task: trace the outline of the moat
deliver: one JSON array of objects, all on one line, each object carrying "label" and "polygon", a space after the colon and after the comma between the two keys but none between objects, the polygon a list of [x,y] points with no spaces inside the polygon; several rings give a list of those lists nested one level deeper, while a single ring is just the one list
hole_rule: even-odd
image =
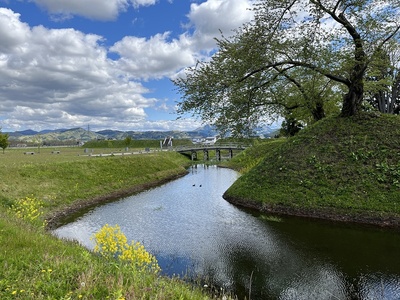
[{"label": "moat", "polygon": [[199,165],[191,168],[187,176],[154,189],[95,208],[70,223],[53,230],[57,236],[76,240],[90,249],[94,246],[90,237],[105,224],[119,225],[128,239],[142,242],[148,251],[156,256],[165,275],[182,277],[196,280],[222,288],[224,292],[237,294],[239,299],[249,298],[254,299],[400,299],[400,236],[398,232],[367,227],[295,218],[284,218],[266,215],[238,208],[222,199],[222,194],[240,176],[234,171],[214,166]]}]

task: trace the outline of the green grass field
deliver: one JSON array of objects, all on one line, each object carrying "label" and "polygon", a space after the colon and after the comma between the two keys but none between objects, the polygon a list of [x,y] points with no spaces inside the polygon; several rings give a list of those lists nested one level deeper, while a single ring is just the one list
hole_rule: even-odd
[{"label": "green grass field", "polygon": [[[166,152],[104,157],[84,156],[84,148],[43,148],[7,149],[0,157],[0,299],[208,299],[212,296],[201,288],[184,283],[177,279],[165,278],[151,272],[140,271],[125,263],[100,257],[73,242],[59,240],[45,230],[45,220],[55,213],[97,197],[111,196],[116,192],[128,193],[134,190],[138,191],[150,183],[156,183],[184,174],[189,161],[183,156],[173,152]],[[95,153],[111,153],[110,149],[95,148]],[[36,153],[32,155],[23,154],[28,151]],[[57,155],[51,151],[60,151]]]}]

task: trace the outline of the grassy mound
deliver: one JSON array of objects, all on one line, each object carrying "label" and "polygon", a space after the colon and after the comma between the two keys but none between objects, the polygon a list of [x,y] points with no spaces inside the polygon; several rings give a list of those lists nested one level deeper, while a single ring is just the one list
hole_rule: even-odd
[{"label": "grassy mound", "polygon": [[[379,116],[367,114],[351,118],[330,118],[323,120],[304,130],[294,137],[281,142],[257,146],[266,149],[263,160],[240,178],[224,195],[226,199],[234,203],[267,211],[281,212],[296,215],[302,215],[336,219],[355,220],[378,223],[383,221],[382,217],[390,217],[399,218],[400,212],[400,116],[386,115]],[[236,170],[240,164],[245,168],[252,165],[243,156],[255,156],[246,151],[231,161]],[[259,150],[251,149],[259,155]],[[259,158],[252,161],[256,163]]]}]

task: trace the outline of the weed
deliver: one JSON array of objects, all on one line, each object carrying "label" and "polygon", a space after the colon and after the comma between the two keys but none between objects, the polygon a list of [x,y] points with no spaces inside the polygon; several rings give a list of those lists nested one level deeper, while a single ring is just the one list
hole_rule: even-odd
[{"label": "weed", "polygon": [[317,171],[327,176],[327,175],[331,170],[331,166],[328,165],[319,160],[315,155],[312,155],[308,160],[309,164],[313,166]]},{"label": "weed", "polygon": [[390,165],[386,162],[376,163],[377,175],[377,180],[382,183],[386,182],[400,188],[400,163],[396,165]]}]

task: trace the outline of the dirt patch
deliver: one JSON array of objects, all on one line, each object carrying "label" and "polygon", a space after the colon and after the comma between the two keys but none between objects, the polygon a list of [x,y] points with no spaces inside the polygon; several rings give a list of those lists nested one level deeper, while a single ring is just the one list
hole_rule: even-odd
[{"label": "dirt patch", "polygon": [[182,173],[164,179],[146,183],[134,186],[129,188],[116,191],[109,194],[100,196],[90,199],[80,199],[75,202],[69,206],[62,209],[51,214],[47,216],[46,220],[47,224],[46,229],[51,230],[55,229],[65,223],[69,219],[73,216],[77,215],[85,211],[100,205],[107,203],[129,196],[142,192],[151,188],[156,187],[184,176],[188,173]]},{"label": "dirt patch", "polygon": [[396,216],[382,213],[372,212],[359,212],[339,210],[331,208],[320,208],[316,209],[304,208],[296,208],[279,205],[273,205],[262,203],[252,202],[247,200],[228,197],[224,194],[224,199],[233,204],[242,207],[256,210],[265,213],[274,214],[276,215],[301,217],[305,218],[326,220],[334,222],[341,222],[358,224],[371,225],[377,227],[400,230],[400,216]]}]

